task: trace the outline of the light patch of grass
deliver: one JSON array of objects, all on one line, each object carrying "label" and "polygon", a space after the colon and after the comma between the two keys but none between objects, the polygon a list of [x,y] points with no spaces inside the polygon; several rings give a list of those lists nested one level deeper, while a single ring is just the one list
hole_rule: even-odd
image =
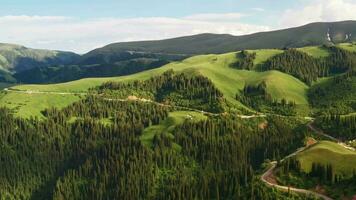
[{"label": "light patch of grass", "polygon": [[256,53],[256,57],[254,61],[254,65],[257,66],[262,64],[272,57],[277,55],[283,53],[283,50],[275,49],[263,49],[261,50],[248,50],[248,52],[255,53]]},{"label": "light patch of grass", "polygon": [[298,50],[307,54],[313,57],[318,58],[325,58],[329,56],[331,52],[327,49],[321,46],[307,46],[309,47],[298,48]]},{"label": "light patch of grass", "polygon": [[336,143],[328,141],[322,141],[302,152],[297,155],[297,159],[301,162],[301,166],[302,170],[306,172],[310,172],[312,167],[312,163],[319,163],[324,165],[331,164],[336,172],[337,173],[346,177],[350,177],[356,169],[356,152],[348,149]]},{"label": "light patch of grass", "polygon": [[356,52],[356,44],[350,43],[340,43],[342,44],[338,44],[337,46],[345,50],[352,52]]},{"label": "light patch of grass", "polygon": [[[178,125],[183,124],[184,121],[187,120],[199,121],[206,120],[207,116],[203,115],[202,113],[191,111],[174,111],[176,112],[171,112],[166,120],[162,121],[160,124],[148,127],[144,129],[143,133],[140,138],[143,144],[150,147],[152,144],[153,139],[155,135],[166,134],[167,134],[172,137],[174,137],[172,134],[173,129]],[[175,148],[179,149],[179,145],[178,147],[175,143]]]},{"label": "light patch of grass", "polygon": [[[112,120],[110,119],[112,118],[103,118],[99,119],[96,121],[104,125],[108,126],[113,124]],[[71,116],[67,122],[69,123],[73,123],[77,121],[78,120],[83,120],[85,119],[81,117],[77,117],[73,116],[72,117]]]},{"label": "light patch of grass", "polygon": [[79,97],[74,95],[67,95],[45,94],[31,94],[15,93],[9,92],[0,99],[0,106],[9,108],[14,110],[16,116],[23,117],[23,118],[36,117],[42,118],[43,116],[41,112],[47,108],[54,107],[61,108],[66,106],[80,99]]}]

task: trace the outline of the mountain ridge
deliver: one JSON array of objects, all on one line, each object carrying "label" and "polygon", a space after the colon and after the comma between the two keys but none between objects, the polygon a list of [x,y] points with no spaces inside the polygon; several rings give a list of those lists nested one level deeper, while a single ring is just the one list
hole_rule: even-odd
[{"label": "mountain ridge", "polygon": [[[233,51],[237,51],[247,49],[276,48],[295,48],[304,46],[321,45],[333,43],[337,43],[356,40],[356,21],[352,20],[347,21],[331,22],[318,22],[307,24],[302,26],[272,31],[260,32],[246,35],[236,36],[228,34],[219,34],[205,33],[196,35],[179,37],[175,38],[160,40],[154,40],[113,43],[97,49],[95,49],[84,55],[86,57],[97,52],[124,51],[144,51],[151,53],[203,54],[214,53],[225,53]],[[298,39],[293,38],[294,33],[298,32]],[[215,44],[214,48],[209,48],[209,44]],[[189,49],[191,45],[195,45],[196,49]],[[327,33],[329,33],[331,41],[328,41]],[[265,42],[261,43],[262,38],[265,38]],[[348,38],[344,40],[346,36]]]},{"label": "mountain ridge", "polygon": [[47,67],[55,65],[65,65],[70,64],[76,61],[80,56],[72,52],[52,50],[40,49],[29,48],[18,44],[0,43],[0,69],[13,73],[24,71],[34,68],[38,67],[42,67],[46,66]]}]

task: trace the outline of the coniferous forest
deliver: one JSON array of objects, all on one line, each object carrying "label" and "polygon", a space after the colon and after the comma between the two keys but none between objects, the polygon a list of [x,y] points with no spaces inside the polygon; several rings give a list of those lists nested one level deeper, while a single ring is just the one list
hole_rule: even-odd
[{"label": "coniferous forest", "polygon": [[[294,200],[333,199],[351,200],[356,198],[356,31],[356,21],[330,23],[316,23],[290,29],[239,36],[221,34],[204,34],[161,40],[115,43],[91,51],[82,55],[76,53],[26,48],[20,45],[0,44],[0,200]],[[230,17],[239,18],[243,15],[231,13],[224,15],[206,13],[174,19],[175,23],[192,20],[190,26],[212,27]],[[0,21],[11,20],[15,22],[26,19],[30,23],[54,20],[53,26],[60,24],[65,27],[72,17],[10,16],[0,17]],[[144,18],[120,20],[105,18],[88,22],[99,27],[90,28],[83,38],[89,35],[91,40],[97,38],[89,32],[97,29],[109,22],[111,28],[119,28],[127,22],[136,23]],[[139,26],[162,20],[168,21],[155,28],[174,27],[174,32],[185,31],[170,25],[169,18],[152,18]],[[31,42],[40,45],[50,45],[55,39]],[[136,26],[123,26],[128,32]],[[217,29],[231,29],[225,24]],[[243,31],[260,26],[246,26]],[[261,12],[265,9],[255,7],[254,11]]]},{"label": "coniferous forest", "polygon": [[[0,109],[0,166],[0,199],[212,199],[308,199],[308,197],[285,193],[267,187],[258,178],[265,160],[273,160],[282,158],[300,146],[307,133],[303,121],[278,116],[262,119],[244,120],[233,114],[221,114],[225,105],[222,93],[213,86],[209,80],[199,76],[189,76],[168,71],[161,76],[144,81],[125,84],[111,82],[92,89],[90,95],[75,103],[62,109],[51,108],[43,111],[44,119],[33,118],[29,119],[15,118],[9,109]],[[188,118],[181,124],[174,127],[172,138],[165,134],[155,135],[150,146],[141,142],[140,138],[145,128],[159,124],[167,118],[170,112],[189,106],[184,99],[198,101],[192,105],[199,109],[209,108],[217,115],[207,115],[207,120],[193,121]],[[126,91],[146,90],[146,98],[151,97],[163,103],[156,103],[148,101],[121,100]],[[176,106],[163,106],[166,101],[173,102]],[[177,102],[177,94],[182,101]]]}]

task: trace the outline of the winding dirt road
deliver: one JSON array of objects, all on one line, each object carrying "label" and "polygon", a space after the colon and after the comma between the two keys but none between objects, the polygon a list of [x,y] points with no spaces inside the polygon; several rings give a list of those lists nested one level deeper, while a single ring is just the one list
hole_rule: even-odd
[{"label": "winding dirt road", "polygon": [[273,177],[274,169],[276,168],[277,162],[273,161],[275,162],[271,162],[271,167],[261,176],[261,180],[267,185],[271,187],[277,188],[277,189],[288,192],[290,191],[302,194],[311,196],[315,196],[319,198],[321,198],[325,200],[333,200],[333,199],[325,195],[317,193],[313,191],[302,189],[295,188],[286,186],[278,185],[275,181]]},{"label": "winding dirt road", "polygon": [[[271,161],[271,167],[261,176],[261,180],[268,186],[273,187],[279,189],[283,191],[292,191],[298,193],[308,195],[312,195],[321,198],[325,200],[333,200],[332,198],[322,194],[312,191],[304,189],[295,188],[286,186],[278,185],[274,177],[274,171],[277,165],[277,161],[273,161],[272,163]],[[314,120],[311,120],[307,125],[308,128],[314,132],[331,140],[336,142],[340,145],[347,149],[349,149],[355,151],[355,149],[343,143],[338,139],[327,134],[320,129],[314,126]],[[294,156],[303,151],[308,147],[304,147],[299,149],[295,152],[287,156],[283,159],[282,158],[281,162],[286,159],[290,157]]]},{"label": "winding dirt road", "polygon": [[[153,101],[148,99],[138,98],[132,99],[128,98],[122,99],[114,98],[116,99],[110,98],[103,98],[104,100],[109,101],[118,101],[122,102],[133,101],[139,101],[148,103],[152,103],[161,106],[168,107],[192,111],[199,112],[206,115],[213,116],[219,116],[225,113],[213,113],[205,111],[187,107],[165,104]],[[89,93],[71,92],[61,92],[43,91],[23,90],[14,90],[10,88],[4,88],[3,90],[7,92],[21,93],[24,94],[44,94],[65,95],[86,95]],[[266,115],[264,114],[257,114],[255,115],[236,115],[239,117],[243,119],[249,119],[253,118],[266,117]]]}]

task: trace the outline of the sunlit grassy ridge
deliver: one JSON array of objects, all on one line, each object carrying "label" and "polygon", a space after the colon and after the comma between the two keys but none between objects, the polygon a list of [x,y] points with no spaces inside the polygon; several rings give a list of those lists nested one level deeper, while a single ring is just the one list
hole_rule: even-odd
[{"label": "sunlit grassy ridge", "polygon": [[348,149],[336,143],[327,141],[322,141],[308,149],[298,154],[297,158],[301,163],[302,170],[306,172],[310,172],[312,167],[312,162],[326,165],[331,164],[336,172],[342,175],[347,176],[351,176],[356,168],[356,152]]},{"label": "sunlit grassy ridge", "polygon": [[329,56],[330,55],[330,51],[328,49],[321,46],[312,46],[308,47],[298,48],[298,50],[307,54],[313,57],[318,58],[325,58]]},{"label": "sunlit grassy ridge", "polygon": [[342,44],[338,44],[337,46],[345,50],[353,52],[356,52],[356,44],[350,43],[340,43]]},{"label": "sunlit grassy ridge", "polygon": [[[178,72],[187,71],[201,74],[211,79],[217,88],[223,92],[226,99],[234,105],[241,106],[240,102],[235,99],[235,95],[247,84],[257,84],[263,81],[267,82],[267,89],[274,99],[281,99],[283,98],[304,105],[308,104],[306,97],[306,92],[308,88],[305,84],[292,76],[276,71],[257,72],[253,71],[239,70],[230,67],[231,63],[236,62],[236,53],[226,53],[228,54],[214,55],[216,54],[196,56],[179,62],[174,62],[157,69],[150,70],[127,76],[104,78],[89,78],[65,83],[42,85],[22,85],[13,87],[12,89],[38,91],[63,92],[85,92],[90,88],[97,86],[108,81],[116,81],[127,82],[135,80],[144,80],[154,76],[159,75],[168,70],[171,69]],[[277,50],[272,50],[268,53],[264,53],[258,52],[258,62],[262,62],[267,59],[267,57],[274,55],[280,51]],[[40,104],[43,100],[36,98],[30,98],[31,104],[28,106],[32,106],[32,104]],[[12,98],[17,98],[17,94],[12,94],[7,98],[8,102]],[[0,105],[7,105],[7,103],[0,99]],[[27,106],[25,105],[23,106],[24,110]],[[50,102],[46,105],[50,106]],[[65,104],[66,101],[60,104]]]}]

